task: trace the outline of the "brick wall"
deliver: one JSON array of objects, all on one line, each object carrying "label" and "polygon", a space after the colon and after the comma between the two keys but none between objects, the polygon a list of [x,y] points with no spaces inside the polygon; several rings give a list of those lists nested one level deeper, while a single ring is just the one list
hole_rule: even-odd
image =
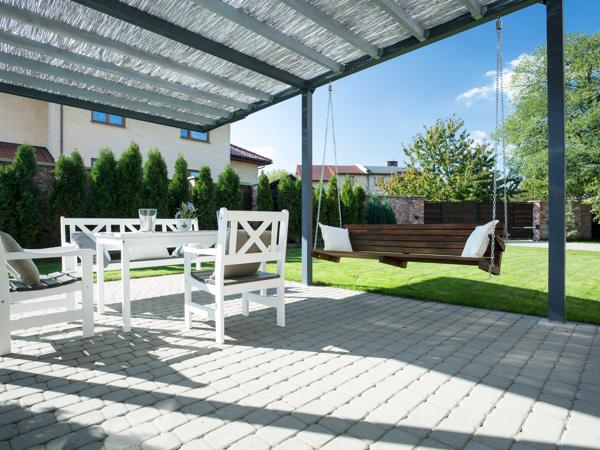
[{"label": "brick wall", "polygon": [[[574,239],[592,239],[592,215],[590,205],[582,204],[578,202],[573,202],[572,205],[573,214],[576,225],[577,233]],[[534,240],[548,240],[548,203],[545,201],[535,201],[533,204],[534,236]]]},{"label": "brick wall", "polygon": [[387,200],[393,210],[394,211],[397,223],[402,224],[420,224],[424,223],[424,208],[425,202],[423,197],[413,197],[391,196],[380,196],[381,201]]}]

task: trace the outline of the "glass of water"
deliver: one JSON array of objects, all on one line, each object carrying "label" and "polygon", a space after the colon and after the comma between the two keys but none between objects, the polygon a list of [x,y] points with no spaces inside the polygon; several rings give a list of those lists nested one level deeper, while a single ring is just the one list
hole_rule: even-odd
[{"label": "glass of water", "polygon": [[138,210],[140,223],[140,231],[145,232],[155,232],[157,209],[143,208]]}]

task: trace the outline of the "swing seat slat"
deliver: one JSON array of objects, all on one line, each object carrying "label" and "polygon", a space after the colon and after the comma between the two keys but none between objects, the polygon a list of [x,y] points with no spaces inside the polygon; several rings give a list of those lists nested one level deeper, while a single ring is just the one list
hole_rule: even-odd
[{"label": "swing seat slat", "polygon": [[[312,253],[313,257],[332,262],[338,262],[342,258],[351,258],[374,259],[382,263],[404,268],[411,262],[450,264],[476,266],[480,269],[488,272],[491,260],[491,255],[489,247],[484,257],[465,257],[461,256],[466,241],[474,228],[473,224],[399,224],[395,225],[347,225],[353,252],[339,252],[315,250]],[[502,256],[505,249],[505,243],[503,237],[503,227],[498,225],[495,232],[494,247],[494,266],[491,273],[499,276]]]}]

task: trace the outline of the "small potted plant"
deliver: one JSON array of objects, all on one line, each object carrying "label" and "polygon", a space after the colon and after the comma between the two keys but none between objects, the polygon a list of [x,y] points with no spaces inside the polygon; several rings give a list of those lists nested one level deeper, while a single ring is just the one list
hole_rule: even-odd
[{"label": "small potted plant", "polygon": [[191,202],[182,202],[181,207],[177,211],[175,217],[177,230],[181,232],[189,231],[191,229],[191,225],[192,219],[196,218],[197,214],[196,209]]}]

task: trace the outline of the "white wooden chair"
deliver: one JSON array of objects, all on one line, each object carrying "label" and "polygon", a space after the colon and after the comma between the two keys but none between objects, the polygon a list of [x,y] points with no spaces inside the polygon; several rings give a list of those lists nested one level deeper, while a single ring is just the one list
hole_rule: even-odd
[{"label": "white wooden chair", "polygon": [[[242,294],[242,313],[248,317],[250,301],[277,308],[277,326],[285,327],[285,313],[284,292],[285,288],[284,269],[286,251],[288,220],[288,211],[274,212],[252,211],[229,211],[225,208],[221,208],[218,214],[218,238],[216,246],[210,249],[197,249],[189,246],[184,247],[184,289],[185,323],[188,330],[192,325],[192,316],[194,312],[215,321],[217,343],[224,343],[224,304],[225,296]],[[249,263],[261,263],[262,270],[249,275],[228,279],[224,277],[226,267]],[[192,259],[199,255],[215,257],[215,270],[192,271]],[[192,287],[214,295],[215,307],[199,304],[192,301]],[[265,273],[266,262],[277,262],[276,273]],[[242,245],[237,244],[239,228],[247,234],[247,241]],[[268,288],[276,288],[276,296],[266,296]],[[270,242],[266,246],[263,241],[270,231]]]},{"label": "white wooden chair", "polygon": [[[60,247],[41,249],[27,249],[17,252],[6,252],[0,241],[0,356],[11,352],[11,331],[77,320],[83,320],[83,337],[91,337],[94,333],[93,288],[92,270],[94,250],[88,249],[76,249],[72,247]],[[62,273],[52,274],[41,278],[42,282],[41,286],[29,286],[8,279],[7,260],[61,258],[77,258],[81,260],[80,272]],[[81,292],[81,305],[77,305],[75,293]],[[20,314],[18,318],[11,318],[11,314]]]}]

